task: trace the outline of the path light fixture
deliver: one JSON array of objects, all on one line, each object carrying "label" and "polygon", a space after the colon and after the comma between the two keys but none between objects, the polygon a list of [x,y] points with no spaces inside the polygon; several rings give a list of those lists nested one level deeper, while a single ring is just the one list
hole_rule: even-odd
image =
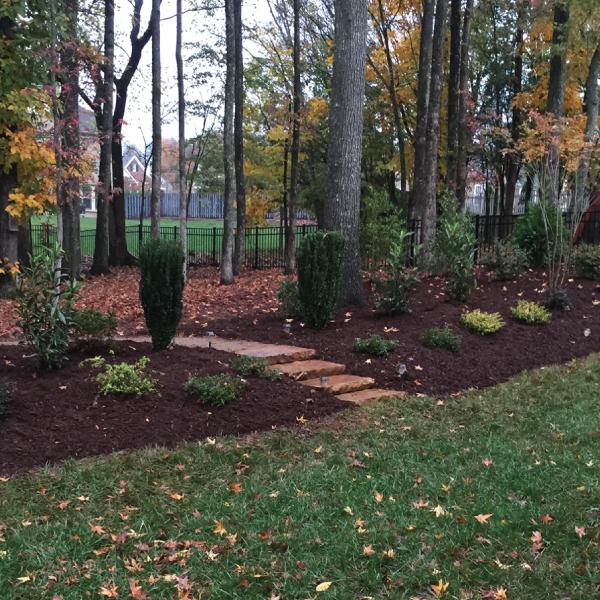
[{"label": "path light fixture", "polygon": [[285,322],[283,326],[283,329],[284,333],[289,334],[291,333],[291,324],[287,322]]},{"label": "path light fixture", "polygon": [[207,332],[208,342],[208,347],[209,349],[212,348],[212,345],[215,334],[213,331],[209,331]]},{"label": "path light fixture", "polygon": [[397,375],[399,378],[403,378],[406,374],[407,372],[407,368],[406,364],[402,363],[399,363],[397,367]]},{"label": "path light fixture", "polygon": [[320,380],[320,386],[323,388],[327,386],[328,382],[328,376],[326,375],[321,375]]}]

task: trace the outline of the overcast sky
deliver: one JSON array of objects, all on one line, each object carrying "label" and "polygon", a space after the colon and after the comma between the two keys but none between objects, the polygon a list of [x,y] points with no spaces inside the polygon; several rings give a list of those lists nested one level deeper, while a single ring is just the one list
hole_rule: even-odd
[{"label": "overcast sky", "polygon": [[[126,142],[133,143],[141,149],[144,145],[144,137],[149,143],[151,136],[151,51],[150,42],[145,49],[138,71],[131,84],[123,131]],[[175,50],[176,25],[175,12],[176,0],[163,0],[161,7],[161,43],[163,110],[169,107],[176,108],[163,127],[163,137],[176,139],[177,135],[176,104],[177,100]],[[224,36],[224,11],[220,10],[213,18],[202,12],[189,12],[184,15],[184,44],[197,41],[211,42],[211,36]],[[122,49],[117,51],[117,73],[120,74],[129,44],[128,36],[131,19],[131,3],[127,0],[117,0],[117,14],[116,23],[118,42]],[[248,27],[258,22],[264,23],[270,19],[266,0],[246,0],[243,4],[243,21]],[[189,117],[186,121],[186,137],[191,137],[200,130],[201,122]],[[200,98],[207,95],[208,90],[196,89],[186,89],[186,97],[191,99]],[[142,28],[146,27],[150,11],[150,0],[146,0],[142,16]],[[186,69],[184,52],[184,70]]]}]

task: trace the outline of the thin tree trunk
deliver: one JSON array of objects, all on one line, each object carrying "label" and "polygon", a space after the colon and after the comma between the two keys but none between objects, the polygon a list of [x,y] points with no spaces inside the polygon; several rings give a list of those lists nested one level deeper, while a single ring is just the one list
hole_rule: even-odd
[{"label": "thin tree trunk", "polygon": [[293,42],[293,103],[292,120],[291,161],[289,202],[289,217],[286,234],[285,255],[285,264],[284,273],[290,275],[296,271],[295,237],[296,229],[296,211],[298,203],[299,152],[300,146],[300,114],[302,103],[300,51],[300,0],[293,0],[294,37]]},{"label": "thin tree trunk", "polygon": [[184,275],[184,281],[187,277],[187,266],[188,262],[187,241],[187,213],[186,180],[185,141],[185,114],[186,110],[185,99],[184,72],[183,60],[182,53],[183,21],[182,0],[177,0],[176,47],[177,80],[178,94],[178,147],[179,219],[180,241],[184,256],[184,263],[183,267]]},{"label": "thin tree trunk", "polygon": [[242,0],[234,0],[235,40],[235,50],[234,123],[235,166],[236,188],[236,226],[234,257],[234,274],[239,274],[244,264],[245,252],[246,206],[245,178],[244,169],[244,136],[243,132],[244,110],[244,73],[242,19]]},{"label": "thin tree trunk", "polygon": [[234,283],[233,255],[234,251],[234,224],[236,220],[236,180],[235,157],[234,122],[235,86],[235,60],[236,56],[235,45],[235,33],[234,0],[225,0],[226,54],[226,66],[223,145],[224,149],[224,222],[220,284],[228,285]]},{"label": "thin tree trunk", "polygon": [[[8,197],[10,192],[17,182],[17,177],[16,168],[14,167],[7,173],[0,169],[0,259],[6,259],[11,263],[16,263],[18,259],[18,226],[15,220],[5,210],[8,205]],[[9,274],[0,274],[0,298],[11,297],[15,291],[15,286],[13,277]]]},{"label": "thin tree trunk", "polygon": [[162,164],[162,134],[161,111],[161,68],[160,51],[161,47],[160,38],[160,10],[161,0],[152,0],[152,121],[152,137],[153,141],[152,152],[152,176],[151,199],[151,236],[157,239],[160,235],[161,182]]},{"label": "thin tree trunk", "polygon": [[451,0],[450,19],[450,49],[448,83],[447,116],[447,184],[450,190],[456,191],[457,185],[457,161],[459,118],[459,98],[461,51],[461,0]]},{"label": "thin tree trunk", "polygon": [[335,0],[335,35],[330,117],[330,132],[328,156],[328,190],[324,218],[325,229],[341,232],[346,242],[344,273],[340,301],[345,304],[361,304],[365,302],[360,266],[359,230],[360,224],[361,168],[367,25],[367,0]]}]

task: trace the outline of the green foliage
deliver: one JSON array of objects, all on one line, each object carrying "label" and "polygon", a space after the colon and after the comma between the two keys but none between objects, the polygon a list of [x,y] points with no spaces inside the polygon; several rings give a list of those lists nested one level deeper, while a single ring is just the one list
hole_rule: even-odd
[{"label": "green foliage", "polygon": [[461,317],[462,323],[469,329],[482,335],[487,335],[492,334],[502,329],[506,324],[499,313],[488,313],[476,308],[476,310],[465,312]]},{"label": "green foliage", "polygon": [[151,335],[154,350],[163,350],[170,344],[175,335],[182,314],[184,281],[183,272],[184,257],[179,242],[156,239],[151,239],[142,246],[140,253],[141,276],[140,283],[140,297],[145,316],[146,324]]},{"label": "green foliage", "polygon": [[[410,241],[412,234],[403,229],[396,233],[396,241],[392,244],[386,267],[386,277],[375,280],[375,305],[378,310],[387,314],[402,314],[410,311],[410,297],[420,280],[416,268],[407,266],[408,255],[410,247]],[[418,247],[414,250],[418,252]]]},{"label": "green foliage", "polygon": [[94,309],[83,309],[81,310],[75,310],[72,315],[73,331],[76,338],[88,344],[103,344],[114,335],[117,325],[117,318],[111,313],[107,314]]},{"label": "green foliage", "polygon": [[299,299],[298,284],[295,280],[283,280],[280,288],[278,292],[277,297],[280,303],[282,311],[285,317],[292,319],[301,317],[301,312]]},{"label": "green foliage", "polygon": [[101,357],[96,357],[83,362],[91,364],[94,368],[103,368],[104,370],[97,375],[96,380],[100,387],[100,392],[104,395],[122,395],[141,396],[152,393],[156,391],[156,381],[144,371],[150,362],[149,357],[143,357],[132,364],[127,363],[109,364]]},{"label": "green foliage", "polygon": [[12,391],[8,385],[0,383],[0,420],[8,415],[10,411],[10,407],[12,400]]},{"label": "green foliage", "polygon": [[461,342],[461,337],[446,325],[443,327],[433,327],[424,331],[421,337],[422,343],[426,346],[436,348],[442,348],[453,352],[457,352],[460,350]]},{"label": "green foliage", "polygon": [[501,280],[508,280],[516,278],[525,268],[527,264],[527,254],[518,246],[509,240],[504,240],[495,243],[491,249],[481,252],[479,258],[479,262],[486,270],[494,272],[496,279]]},{"label": "green foliage", "polygon": [[574,248],[573,255],[573,263],[577,276],[580,277],[596,281],[600,281],[600,245],[582,244]]},{"label": "green foliage", "polygon": [[385,356],[392,352],[397,347],[398,343],[392,340],[387,340],[377,335],[371,335],[370,337],[365,339],[357,338],[355,341],[355,350],[361,353],[364,353],[380,357]]},{"label": "green foliage", "polygon": [[515,318],[528,324],[547,324],[551,319],[551,312],[542,306],[532,301],[519,300],[516,306],[511,309],[512,314]]},{"label": "green foliage", "polygon": [[17,303],[18,325],[22,330],[26,341],[33,349],[42,368],[59,368],[67,352],[70,341],[70,331],[74,306],[80,286],[73,282],[65,281],[57,265],[63,253],[57,243],[51,247],[42,247],[40,251],[30,258],[30,264],[17,276],[16,299]]},{"label": "green foliage", "polygon": [[553,204],[544,204],[536,203],[528,206],[524,214],[517,220],[513,235],[514,243],[526,253],[529,266],[534,267],[541,267],[546,265],[548,255],[559,251],[562,244],[568,243],[569,234],[561,214]]},{"label": "green foliage", "polygon": [[241,378],[223,374],[211,376],[194,376],[188,379],[184,387],[185,391],[192,395],[203,403],[215,406],[223,406],[237,399],[243,392],[245,388],[245,383]]},{"label": "green foliage", "polygon": [[343,270],[344,250],[344,239],[339,233],[317,231],[306,236],[300,246],[297,259],[298,267],[298,284],[299,302],[303,320],[310,326],[319,329],[323,329],[334,316],[339,300]]},{"label": "green foliage", "polygon": [[550,285],[544,293],[544,306],[549,309],[554,309],[562,311],[567,311],[571,309],[572,304],[567,291],[565,288],[557,285]]},{"label": "green foliage", "polygon": [[232,367],[237,373],[243,377],[254,377],[272,380],[277,380],[281,379],[281,374],[270,368],[269,364],[263,359],[242,355],[235,357],[232,361]]},{"label": "green foliage", "polygon": [[434,243],[434,258],[438,271],[446,274],[446,293],[450,298],[461,301],[465,300],[476,285],[474,262],[476,239],[473,221],[471,217],[461,211],[456,203],[452,201],[447,201],[443,206],[443,211],[438,223]]}]

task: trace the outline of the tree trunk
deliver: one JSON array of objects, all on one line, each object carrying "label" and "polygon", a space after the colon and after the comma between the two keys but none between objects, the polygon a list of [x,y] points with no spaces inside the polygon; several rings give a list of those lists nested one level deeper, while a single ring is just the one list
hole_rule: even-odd
[{"label": "tree trunk", "polygon": [[414,140],[414,162],[413,183],[409,214],[412,220],[420,218],[421,208],[423,200],[421,195],[424,188],[426,175],[425,166],[425,160],[427,148],[427,123],[429,108],[429,95],[431,75],[432,45],[433,47],[434,0],[423,0],[423,13],[421,24],[420,46],[416,108],[416,124]]},{"label": "tree trunk", "polygon": [[185,116],[186,108],[185,101],[184,70],[182,53],[183,19],[182,0],[177,0],[176,47],[177,80],[178,94],[178,156],[179,210],[179,221],[180,241],[184,257],[184,263],[183,268],[185,281],[187,278],[187,266],[188,262],[187,241],[187,213],[186,180],[185,141]]},{"label": "tree trunk", "polygon": [[[14,167],[7,173],[0,169],[0,259],[6,259],[11,263],[16,263],[18,259],[18,226],[16,222],[6,211],[8,204],[8,197],[11,190],[16,184],[16,170]],[[0,298],[11,297],[15,291],[14,278],[8,274],[0,274]]]},{"label": "tree trunk", "polygon": [[450,19],[450,50],[448,84],[447,115],[447,175],[446,179],[449,189],[456,192],[457,184],[457,157],[459,122],[459,97],[461,54],[461,0],[451,0]]},{"label": "tree trunk", "polygon": [[346,242],[344,273],[340,300],[344,304],[361,304],[365,302],[360,266],[359,230],[360,222],[361,167],[367,26],[367,0],[335,0],[335,34],[330,116],[330,133],[328,155],[328,190],[324,218],[325,229],[341,232]]},{"label": "tree trunk", "polygon": [[286,231],[285,246],[285,274],[290,275],[294,273],[296,269],[295,235],[296,231],[296,211],[298,203],[299,152],[300,146],[300,114],[302,103],[300,52],[300,0],[293,0],[294,37],[293,42],[293,109],[292,120],[291,161],[289,202],[289,218]]},{"label": "tree trunk", "polygon": [[32,252],[31,220],[27,218],[27,221],[18,225],[18,255],[19,265],[22,267],[28,267],[30,264],[30,256]]},{"label": "tree trunk", "polygon": [[246,208],[245,176],[244,171],[244,136],[243,132],[244,110],[244,73],[242,19],[242,0],[234,0],[234,9],[235,55],[234,118],[235,171],[236,183],[236,229],[234,255],[234,274],[239,274],[244,264],[245,252]]},{"label": "tree trunk", "polygon": [[236,174],[234,128],[235,80],[236,65],[234,0],[225,0],[226,54],[226,73],[225,86],[223,148],[224,146],[224,222],[220,284],[228,285],[234,283],[233,257],[234,251],[234,225],[236,218]]},{"label": "tree trunk", "polygon": [[160,235],[161,180],[162,164],[161,160],[162,150],[161,96],[160,24],[160,10],[161,0],[152,0],[152,121],[152,175],[151,198],[151,236],[157,239]]},{"label": "tree trunk", "polygon": [[114,0],[105,0],[104,48],[105,52],[105,62],[103,66],[103,82],[101,94],[102,107],[99,126],[100,142],[100,160],[97,205],[97,215],[94,257],[90,274],[97,275],[109,273],[109,214],[112,185],[112,122],[113,100],[114,70],[114,17],[115,13]]}]

